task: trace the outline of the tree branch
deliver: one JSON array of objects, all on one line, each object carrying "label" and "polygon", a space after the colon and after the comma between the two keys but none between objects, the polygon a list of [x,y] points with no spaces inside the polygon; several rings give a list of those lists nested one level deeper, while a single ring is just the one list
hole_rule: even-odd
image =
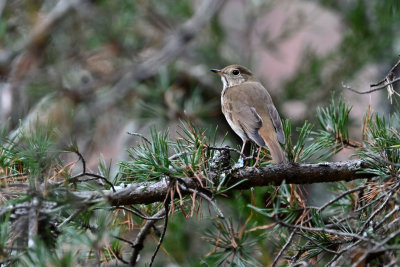
[{"label": "tree branch", "polygon": [[[150,230],[154,225],[157,221],[155,220],[148,220],[143,227],[142,227],[135,240],[132,244],[133,250],[130,261],[130,266],[135,266],[138,260],[139,254],[141,250],[142,250],[144,246],[143,244],[146,237],[150,232]],[[161,217],[166,216],[166,209],[162,209],[155,214],[154,217]]]},{"label": "tree branch", "polygon": [[[252,187],[258,187],[270,185],[278,185],[285,181],[286,184],[303,184],[320,183],[342,181],[349,181],[366,178],[373,178],[374,174],[359,173],[362,169],[368,167],[365,162],[358,160],[328,163],[310,164],[288,164],[281,166],[274,165],[269,167],[259,168],[246,167],[232,171],[228,179],[227,187],[231,186],[245,179],[245,180],[232,189],[248,189]],[[74,192],[73,194],[79,198],[92,201],[97,199],[101,202],[105,198],[107,202],[114,206],[137,204],[147,204],[164,201],[168,190],[168,181],[161,181],[157,182],[149,182],[135,183],[122,187],[115,186],[116,192],[115,193],[110,190],[105,190],[101,192]],[[196,189],[198,185],[194,179],[190,178],[180,178],[188,188]]]},{"label": "tree branch", "polygon": [[343,88],[351,91],[358,94],[369,94],[376,91],[381,90],[392,84],[396,83],[396,82],[400,81],[400,78],[396,78],[392,80],[385,83],[384,84],[372,87],[373,88],[367,91],[360,91],[356,90],[350,86],[343,83],[342,82],[342,86]]}]

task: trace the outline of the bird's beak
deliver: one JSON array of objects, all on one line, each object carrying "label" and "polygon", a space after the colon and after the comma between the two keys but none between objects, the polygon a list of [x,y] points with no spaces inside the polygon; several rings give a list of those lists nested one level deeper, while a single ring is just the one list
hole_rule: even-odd
[{"label": "bird's beak", "polygon": [[209,70],[220,75],[222,75],[222,71],[218,69],[211,69]]}]

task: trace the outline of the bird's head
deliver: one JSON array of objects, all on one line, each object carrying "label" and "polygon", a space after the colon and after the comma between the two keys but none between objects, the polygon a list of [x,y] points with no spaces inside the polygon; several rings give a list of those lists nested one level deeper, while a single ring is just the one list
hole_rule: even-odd
[{"label": "bird's head", "polygon": [[238,65],[230,65],[220,70],[218,69],[211,69],[211,71],[220,75],[225,90],[225,88],[227,88],[241,84],[247,81],[252,80],[254,79],[253,75],[250,70],[245,67]]}]

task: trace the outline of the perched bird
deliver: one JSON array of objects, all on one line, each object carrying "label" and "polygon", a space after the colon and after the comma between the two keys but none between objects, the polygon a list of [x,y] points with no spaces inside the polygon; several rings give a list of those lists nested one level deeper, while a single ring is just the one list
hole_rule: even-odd
[{"label": "perched bird", "polygon": [[234,131],[243,140],[243,145],[241,150],[242,154],[246,143],[249,140],[253,141],[260,147],[258,153],[255,166],[257,166],[262,145],[263,146],[268,146],[273,160],[276,164],[284,164],[286,161],[285,155],[279,143],[285,144],[285,139],[281,120],[278,112],[273,103],[270,95],[261,83],[255,78],[250,70],[245,67],[238,65],[231,65],[221,69],[212,69],[210,70],[220,75],[223,84],[223,88],[221,98],[222,111],[231,127]]}]

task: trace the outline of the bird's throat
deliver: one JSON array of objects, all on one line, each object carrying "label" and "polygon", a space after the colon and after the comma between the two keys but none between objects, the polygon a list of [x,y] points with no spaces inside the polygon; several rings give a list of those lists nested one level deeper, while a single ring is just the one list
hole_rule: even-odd
[{"label": "bird's throat", "polygon": [[225,90],[228,86],[228,82],[226,78],[227,77],[221,76],[221,80],[223,84],[223,90]]}]

